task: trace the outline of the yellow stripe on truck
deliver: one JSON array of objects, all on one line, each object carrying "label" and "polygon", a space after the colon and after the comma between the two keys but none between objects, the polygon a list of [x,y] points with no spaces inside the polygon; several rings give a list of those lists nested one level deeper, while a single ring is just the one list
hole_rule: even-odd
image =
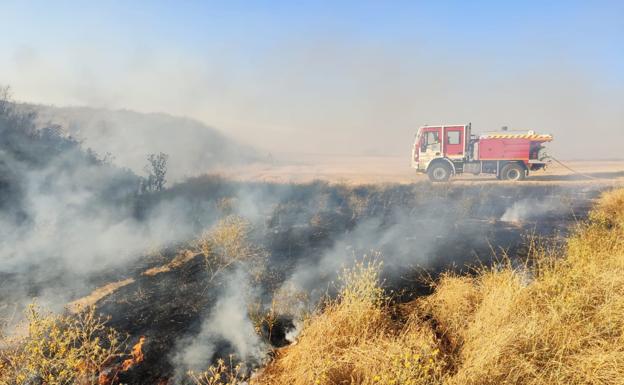
[{"label": "yellow stripe on truck", "polygon": [[488,135],[482,136],[482,138],[489,139],[489,138],[494,139],[525,139],[550,141],[554,138],[550,135],[539,135],[517,134],[501,134],[499,135]]}]

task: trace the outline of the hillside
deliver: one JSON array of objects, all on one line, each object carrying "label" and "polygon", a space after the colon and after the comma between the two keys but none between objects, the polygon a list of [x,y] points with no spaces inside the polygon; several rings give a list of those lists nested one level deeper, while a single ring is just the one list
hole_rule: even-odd
[{"label": "hillside", "polygon": [[36,105],[28,105],[37,111],[39,124],[51,123],[61,125],[64,131],[83,142],[84,147],[92,148],[98,154],[112,153],[116,165],[129,168],[136,173],[141,174],[148,154],[163,152],[169,155],[168,175],[170,180],[179,180],[186,176],[199,175],[210,171],[218,166],[244,164],[259,158],[259,153],[249,145],[238,143],[215,128],[206,125],[196,120],[159,113],[142,113],[126,110],[112,110],[84,107],[59,107]]}]

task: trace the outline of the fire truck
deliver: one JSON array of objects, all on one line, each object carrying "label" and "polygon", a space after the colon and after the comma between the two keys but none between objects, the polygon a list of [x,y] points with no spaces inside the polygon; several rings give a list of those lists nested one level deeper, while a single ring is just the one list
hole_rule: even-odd
[{"label": "fire truck", "polygon": [[489,132],[474,136],[471,131],[471,124],[466,125],[441,125],[420,127],[417,132],[413,146],[411,164],[418,172],[426,173],[432,182],[441,182],[449,180],[452,176],[464,173],[478,174],[491,174],[502,180],[519,181],[525,179],[530,172],[544,169],[548,161],[548,157],[544,144],[553,140],[552,134],[538,134],[531,130],[523,131],[511,131],[504,127],[499,132]]}]

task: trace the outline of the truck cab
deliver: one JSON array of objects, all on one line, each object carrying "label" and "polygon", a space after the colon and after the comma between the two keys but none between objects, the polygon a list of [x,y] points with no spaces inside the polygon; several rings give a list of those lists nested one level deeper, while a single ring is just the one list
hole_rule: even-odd
[{"label": "truck cab", "polygon": [[545,168],[548,158],[543,144],[552,140],[552,136],[547,134],[536,134],[533,130],[509,131],[505,128],[501,131],[486,133],[479,136],[472,135],[470,123],[466,125],[447,125],[425,126],[419,128],[416,134],[412,149],[411,165],[419,172],[428,174],[429,178],[435,182],[448,180],[451,176],[467,172],[477,175],[482,173],[496,175],[497,179],[516,180],[523,180],[530,172]]},{"label": "truck cab", "polygon": [[419,128],[416,135],[412,151],[412,167],[421,172],[427,173],[432,163],[441,164],[442,166],[433,171],[435,179],[447,180],[452,175],[457,173],[457,168],[454,161],[463,161],[467,156],[471,133],[471,127],[469,123],[468,125],[456,125],[424,126]]}]

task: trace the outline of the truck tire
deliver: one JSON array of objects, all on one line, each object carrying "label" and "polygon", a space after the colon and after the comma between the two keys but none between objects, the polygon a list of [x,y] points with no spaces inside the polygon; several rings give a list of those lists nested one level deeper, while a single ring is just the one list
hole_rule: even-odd
[{"label": "truck tire", "polygon": [[515,163],[509,163],[503,167],[501,171],[501,175],[500,176],[502,180],[515,181],[520,181],[525,179],[526,173],[525,168],[520,165],[521,164]]},{"label": "truck tire", "polygon": [[446,163],[438,162],[431,165],[427,173],[430,181],[435,182],[443,182],[448,181],[451,175],[451,169]]}]

